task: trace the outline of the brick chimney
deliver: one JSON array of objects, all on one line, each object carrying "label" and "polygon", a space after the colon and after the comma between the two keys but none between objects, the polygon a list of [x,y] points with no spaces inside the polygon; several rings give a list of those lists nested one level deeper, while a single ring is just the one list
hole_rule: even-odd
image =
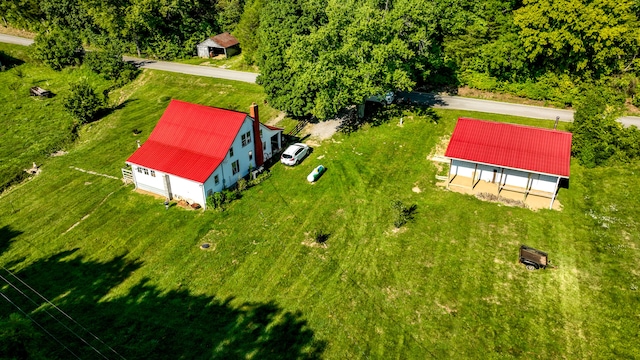
[{"label": "brick chimney", "polygon": [[260,135],[260,126],[259,117],[258,106],[254,101],[250,107],[250,115],[253,119],[254,146],[254,150],[256,167],[260,167],[264,162],[264,158],[262,141]]}]

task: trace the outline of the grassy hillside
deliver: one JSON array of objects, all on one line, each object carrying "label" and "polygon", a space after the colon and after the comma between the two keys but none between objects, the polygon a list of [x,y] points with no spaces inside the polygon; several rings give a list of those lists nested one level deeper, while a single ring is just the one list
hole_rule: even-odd
[{"label": "grassy hillside", "polygon": [[[272,178],[251,189],[225,211],[189,211],[175,207],[165,210],[161,200],[136,193],[116,179],[77,171],[71,166],[117,177],[125,160],[135,149],[135,140],[145,140],[171,98],[242,110],[265,97],[255,85],[147,71],[120,92],[125,105],[103,119],[83,128],[68,155],[46,160],[42,174],[0,196],[0,263],[49,299],[125,358],[328,358],[592,358],[637,357],[639,290],[640,213],[637,209],[639,166],[589,170],[573,165],[569,188],[559,191],[563,212],[544,210],[537,212],[479,201],[473,197],[443,190],[435,185],[436,168],[426,157],[442,136],[450,134],[459,115],[552,127],[552,122],[438,109],[439,122],[420,116],[404,116],[404,127],[396,119],[322,142],[299,167],[274,166]],[[1,290],[84,358],[97,354],[44,313],[51,306],[31,303],[6,285]],[[557,269],[529,272],[517,263],[517,248],[522,243],[548,251]],[[416,220],[394,232],[391,200],[417,205]],[[54,341],[42,344],[50,357],[67,358],[71,355]],[[307,184],[305,176],[320,163],[329,169],[315,185]],[[318,228],[329,234],[326,246],[314,245],[310,235]],[[92,346],[111,357],[118,356],[94,338]],[[5,302],[0,302],[0,315],[18,311]],[[261,106],[263,120],[275,116],[275,110]],[[93,339],[75,325],[68,325],[80,335]],[[198,248],[204,241],[213,244],[208,251]],[[131,129],[143,130],[135,137]]]},{"label": "grassy hillside", "polygon": [[[30,168],[33,162],[40,164],[50,154],[68,146],[73,139],[73,118],[63,110],[63,98],[68,92],[71,84],[84,77],[89,79],[101,93],[109,83],[85,68],[70,68],[57,72],[47,67],[34,64],[30,57],[30,49],[26,47],[1,43],[0,50],[6,54],[9,61],[0,58],[7,70],[0,72],[0,126],[3,130],[0,135],[0,190],[13,181],[24,178],[23,169]],[[29,96],[31,86],[38,86],[53,92],[56,96],[47,100]]]}]

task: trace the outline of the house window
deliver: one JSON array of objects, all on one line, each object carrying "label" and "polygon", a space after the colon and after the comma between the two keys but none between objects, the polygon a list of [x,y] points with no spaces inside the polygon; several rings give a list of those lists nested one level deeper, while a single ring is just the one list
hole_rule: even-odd
[{"label": "house window", "polygon": [[247,134],[242,134],[241,138],[242,144],[243,147],[251,143],[251,133],[249,132],[245,133]]},{"label": "house window", "polygon": [[253,159],[253,155],[252,151],[249,151],[248,156],[249,154],[249,160],[251,161]]},{"label": "house window", "polygon": [[266,150],[266,142],[263,142],[263,150]]},{"label": "house window", "polygon": [[152,177],[156,177],[155,171],[153,170],[151,170],[150,173]]},{"label": "house window", "polygon": [[137,167],[137,172],[141,173],[142,175],[143,172],[141,167]]},{"label": "house window", "polygon": [[149,173],[148,169],[143,169],[145,175],[149,175]]},{"label": "house window", "polygon": [[218,185],[219,183],[219,176],[217,175],[214,176],[214,181],[215,185]]},{"label": "house window", "polygon": [[263,135],[263,131],[264,130],[260,129],[260,136],[262,139]]},{"label": "house window", "polygon": [[233,152],[233,147],[230,147],[229,152],[229,157],[233,157],[234,153]]},{"label": "house window", "polygon": [[234,174],[234,175],[239,172],[239,161],[237,160],[232,163],[232,174]]}]

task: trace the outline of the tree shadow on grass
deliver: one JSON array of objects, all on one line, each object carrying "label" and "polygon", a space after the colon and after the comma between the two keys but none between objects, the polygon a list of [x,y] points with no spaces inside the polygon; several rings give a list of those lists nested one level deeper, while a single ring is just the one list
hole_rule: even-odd
[{"label": "tree shadow on grass", "polygon": [[7,70],[17,66],[24,64],[24,61],[20,59],[15,58],[7,54],[2,51],[0,51],[0,66],[4,67],[5,70]]},{"label": "tree shadow on grass", "polygon": [[[273,302],[233,304],[233,298],[221,299],[209,296],[191,294],[187,289],[164,291],[152,284],[150,279],[144,279],[129,289],[126,295],[105,299],[105,295],[125,281],[135,271],[141,268],[142,263],[120,256],[106,262],[92,261],[76,255],[75,250],[60,253],[44,260],[40,260],[15,273],[17,277],[52,301],[83,327],[66,318],[4,271],[3,277],[11,279],[16,286],[30,296],[35,303],[27,299],[16,290],[8,286],[0,288],[3,292],[79,357],[84,359],[103,358],[98,352],[109,358],[154,359],[242,358],[265,359],[319,359],[326,345],[324,341],[317,340],[300,313],[286,311]],[[44,334],[38,346],[52,359],[72,358],[71,353]],[[6,302],[0,302],[0,313],[19,312]],[[46,313],[44,309],[62,321],[63,326]],[[86,344],[72,333],[77,334],[92,346]],[[81,327],[96,335],[99,341]]]},{"label": "tree shadow on grass", "polygon": [[17,230],[13,230],[9,225],[4,225],[6,226],[0,227],[0,256],[10,247],[12,240],[23,233]]},{"label": "tree shadow on grass", "polygon": [[115,106],[111,107],[103,108],[97,112],[96,116],[91,120],[86,122],[87,124],[99,121],[118,110],[122,109],[130,103],[133,102],[140,101],[137,99],[128,99],[123,102]]}]

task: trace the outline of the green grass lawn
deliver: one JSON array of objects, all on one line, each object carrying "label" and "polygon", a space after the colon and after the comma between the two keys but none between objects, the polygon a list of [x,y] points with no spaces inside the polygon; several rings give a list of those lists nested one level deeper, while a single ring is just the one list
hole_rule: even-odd
[{"label": "green grass lawn", "polygon": [[[11,64],[6,64],[7,70],[0,72],[0,119],[0,153],[0,190],[13,181],[23,179],[23,169],[30,168],[33,162],[40,164],[51,153],[64,148],[73,140],[73,119],[63,109],[63,98],[69,91],[70,85],[84,77],[89,79],[99,92],[108,87],[109,83],[85,68],[70,68],[57,72],[47,67],[33,64],[28,47],[0,43],[0,50],[11,57]],[[31,86],[38,86],[53,92],[56,96],[47,100],[29,96]]]},{"label": "green grass lawn", "polygon": [[[125,105],[99,121],[83,127],[68,155],[46,160],[42,174],[0,196],[0,262],[126,358],[277,358],[384,358],[630,358],[639,357],[640,307],[639,236],[640,165],[589,170],[573,164],[569,188],[560,190],[561,212],[546,210],[536,212],[489,203],[436,186],[436,166],[426,158],[441,137],[451,133],[459,115],[551,127],[553,122],[439,109],[437,124],[425,117],[405,115],[403,128],[396,119],[322,142],[301,165],[291,168],[275,164],[270,179],[247,191],[224,211],[189,211],[174,207],[165,210],[161,200],[134,192],[118,180],[76,171],[71,166],[117,177],[126,158],[135,150],[135,141],[146,139],[171,98],[246,111],[251,102],[265,99],[259,86],[147,70],[133,83],[119,91]],[[33,304],[6,285],[0,289],[82,357],[99,356],[46,314],[51,308],[38,298]],[[522,243],[547,251],[557,268],[530,272],[517,263],[518,246]],[[416,219],[394,232],[391,203],[394,199],[417,205]],[[43,334],[42,347],[50,358],[70,358],[70,354]],[[329,169],[315,185],[307,184],[306,175],[320,163]],[[319,228],[329,234],[326,246],[315,246],[310,235]],[[118,357],[98,340],[89,342],[108,357]],[[276,110],[261,106],[262,121],[276,116]],[[0,315],[18,311],[0,300]],[[89,338],[75,323],[70,326],[75,332]],[[213,245],[207,251],[198,248],[204,241]],[[143,130],[135,137],[131,129]]]}]

